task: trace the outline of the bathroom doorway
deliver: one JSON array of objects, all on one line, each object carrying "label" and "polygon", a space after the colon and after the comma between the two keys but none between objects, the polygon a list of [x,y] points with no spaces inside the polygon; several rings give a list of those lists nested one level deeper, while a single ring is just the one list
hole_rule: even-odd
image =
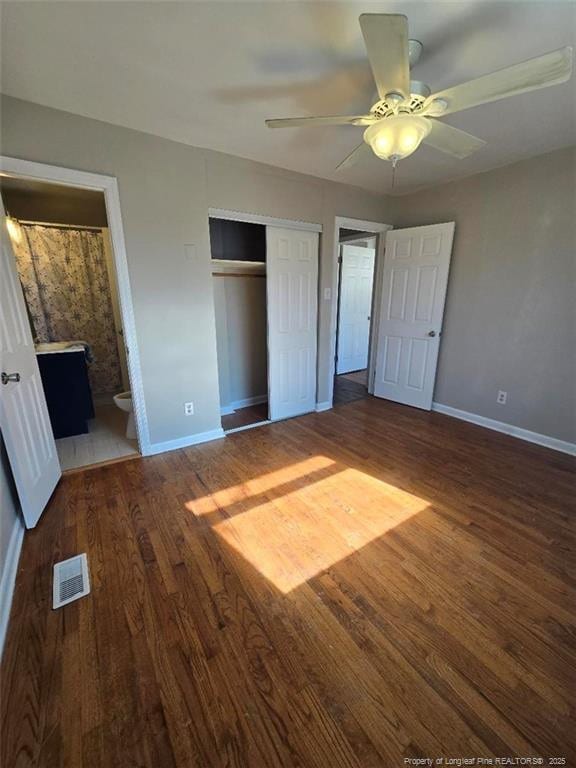
[{"label": "bathroom doorway", "polygon": [[3,174],[0,178],[0,192],[8,220],[8,227],[22,289],[61,468],[65,471],[128,458],[140,454],[133,413],[130,380],[116,268],[104,191],[22,177],[16,174]]}]

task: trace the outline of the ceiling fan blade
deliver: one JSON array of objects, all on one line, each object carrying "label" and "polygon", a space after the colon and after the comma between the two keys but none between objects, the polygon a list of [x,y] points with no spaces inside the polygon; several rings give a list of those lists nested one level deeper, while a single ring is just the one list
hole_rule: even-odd
[{"label": "ceiling fan blade", "polygon": [[452,126],[434,119],[430,120],[432,127],[430,132],[423,142],[445,153],[461,159],[466,157],[483,147],[487,142]]},{"label": "ceiling fan blade", "polygon": [[384,99],[388,93],[394,92],[409,96],[410,92],[410,84],[408,38],[408,22],[406,16],[398,14],[362,14],[359,20],[372,70],[380,98]]},{"label": "ceiling fan blade", "polygon": [[562,83],[570,78],[572,70],[572,47],[569,46],[500,70],[431,95],[424,104],[422,114],[426,113],[427,109],[435,99],[444,99],[448,105],[441,115],[447,115],[479,105],[533,90]]},{"label": "ceiling fan blade", "polygon": [[372,149],[364,142],[358,146],[336,167],[336,171],[341,171],[354,165],[362,159],[372,155]]},{"label": "ceiling fan blade", "polygon": [[376,120],[371,114],[366,115],[338,116],[312,117],[301,117],[293,118],[271,119],[266,120],[266,125],[270,128],[299,127],[310,126],[335,125],[368,125]]}]

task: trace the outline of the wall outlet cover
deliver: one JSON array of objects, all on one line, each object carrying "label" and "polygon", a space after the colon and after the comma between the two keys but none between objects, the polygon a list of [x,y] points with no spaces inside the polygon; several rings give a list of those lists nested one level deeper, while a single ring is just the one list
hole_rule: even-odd
[{"label": "wall outlet cover", "polygon": [[498,391],[497,399],[497,403],[500,404],[505,405],[507,401],[507,392],[505,391],[499,390],[501,391]]},{"label": "wall outlet cover", "polygon": [[193,415],[194,413],[194,403],[192,402],[186,402],[185,404],[184,402],[184,407],[185,415]]}]

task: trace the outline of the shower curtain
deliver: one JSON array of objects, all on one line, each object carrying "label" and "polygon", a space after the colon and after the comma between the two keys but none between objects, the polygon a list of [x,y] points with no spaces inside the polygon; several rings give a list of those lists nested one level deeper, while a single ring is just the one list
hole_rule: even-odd
[{"label": "shower curtain", "polygon": [[20,243],[14,243],[17,265],[33,327],[33,333],[38,343],[84,339],[90,345],[94,361],[87,368],[93,393],[115,393],[121,390],[121,372],[102,232],[32,224],[22,224]]}]

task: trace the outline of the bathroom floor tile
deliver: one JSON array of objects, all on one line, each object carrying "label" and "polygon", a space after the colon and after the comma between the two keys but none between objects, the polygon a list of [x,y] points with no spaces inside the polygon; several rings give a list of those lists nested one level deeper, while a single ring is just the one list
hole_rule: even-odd
[{"label": "bathroom floor tile", "polygon": [[89,432],[86,434],[63,438],[56,440],[57,449],[62,470],[67,470],[132,455],[138,455],[137,440],[129,440],[125,435],[127,415],[114,405],[95,405],[95,418],[89,422]]}]

